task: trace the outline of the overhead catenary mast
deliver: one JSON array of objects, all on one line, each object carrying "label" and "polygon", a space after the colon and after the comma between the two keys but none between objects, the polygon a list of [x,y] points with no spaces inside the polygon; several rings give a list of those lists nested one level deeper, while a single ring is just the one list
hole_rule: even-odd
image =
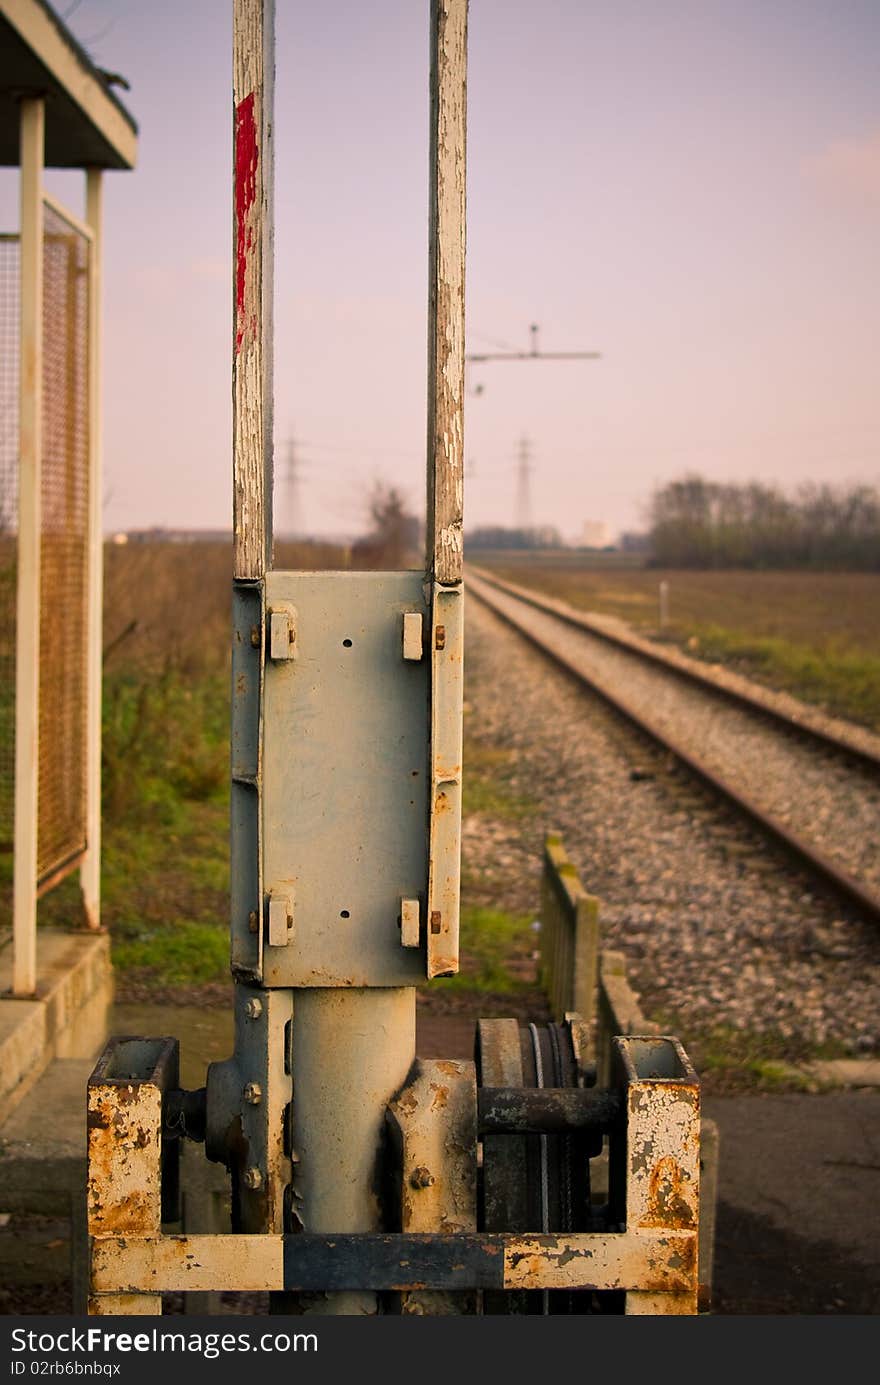
[{"label": "overhead catenary mast", "polygon": [[529,439],[524,435],[520,441],[517,463],[517,475],[515,509],[515,528],[526,532],[533,527],[530,478],[534,466]]},{"label": "overhead catenary mast", "polygon": [[[594,351],[578,351],[544,352],[539,349],[538,339],[539,325],[531,323],[529,351],[501,350],[485,352],[466,353],[465,361],[479,363],[498,361],[553,360],[584,360],[601,359],[601,353]],[[515,528],[528,532],[533,526],[530,477],[534,467],[529,440],[524,436],[521,440],[518,453],[515,510]],[[481,383],[470,392],[477,395],[483,394],[484,388]]]},{"label": "overhead catenary mast", "polygon": [[302,501],[302,459],[298,451],[299,441],[292,433],[284,442],[285,456],[284,482],[286,495],[285,515],[288,537],[293,538],[305,534],[304,513]]},{"label": "overhead catenary mast", "polygon": [[530,324],[530,347],[528,351],[517,351],[509,350],[490,352],[467,353],[465,359],[469,362],[483,362],[505,360],[530,360],[537,359],[552,360],[575,359],[601,359],[601,353],[594,351],[577,351],[547,352],[539,350],[538,341],[539,325]]}]

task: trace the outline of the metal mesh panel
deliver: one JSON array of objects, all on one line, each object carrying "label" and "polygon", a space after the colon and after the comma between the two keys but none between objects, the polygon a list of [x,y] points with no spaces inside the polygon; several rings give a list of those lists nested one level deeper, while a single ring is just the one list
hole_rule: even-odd
[{"label": "metal mesh panel", "polygon": [[44,231],[42,518],[41,546],[38,879],[42,882],[85,846],[87,662],[88,484],[88,241],[49,206],[45,207]]},{"label": "metal mesh panel", "polygon": [[17,524],[18,490],[19,296],[19,248],[17,236],[0,236],[0,926],[11,920],[12,894],[12,851],[14,820],[14,767],[15,749],[14,726],[15,679]]}]

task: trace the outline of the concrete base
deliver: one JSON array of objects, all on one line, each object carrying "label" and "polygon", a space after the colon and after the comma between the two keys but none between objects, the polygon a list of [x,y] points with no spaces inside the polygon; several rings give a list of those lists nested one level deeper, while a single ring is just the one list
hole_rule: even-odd
[{"label": "concrete base", "polygon": [[55,1058],[92,1058],[105,1040],[113,986],[108,935],[102,933],[38,931],[38,986],[35,998],[19,999],[9,995],[12,979],[12,945],[0,949],[0,1126]]},{"label": "concrete base", "polygon": [[[0,1126],[0,1209],[5,1213],[57,1218],[69,1226],[69,1268],[72,1291],[70,1304],[58,1306],[58,1312],[85,1311],[87,1275],[87,1246],[85,1214],[86,1149],[85,1145],[86,1083],[95,1061],[92,1056],[86,1059],[55,1059]],[[4,1276],[15,1283],[19,1267],[14,1263],[2,1265]],[[0,1263],[15,1256],[14,1242],[10,1239],[8,1253],[4,1253],[4,1242],[0,1238]]]},{"label": "concrete base", "polygon": [[[12,998],[12,945],[0,948],[0,1207],[6,1226],[14,1218],[55,1218],[69,1229],[69,1238],[55,1237],[47,1243],[47,1250],[69,1242],[70,1275],[75,1297],[57,1311],[84,1311],[86,1275],[85,1182],[85,1096],[87,1079],[106,1036],[113,986],[108,935],[100,933],[38,930],[38,988],[33,999]],[[16,1264],[22,1249],[14,1234],[0,1237],[0,1277],[14,1283],[25,1266]]]},{"label": "concrete base", "polygon": [[[86,1085],[94,1064],[94,1059],[55,1059],[0,1127],[0,1213],[54,1218],[68,1231],[70,1303],[58,1305],[57,1312],[85,1313],[88,1276],[88,1255],[86,1221]],[[201,1147],[188,1146],[182,1151],[181,1182],[183,1217],[180,1229],[193,1232],[214,1232],[230,1230],[229,1188],[225,1169],[208,1162]],[[12,1236],[4,1236],[0,1230],[0,1279],[15,1283],[27,1267],[18,1262],[20,1252]],[[185,1296],[187,1313],[222,1312],[219,1294],[189,1294]],[[60,1237],[48,1242],[50,1248],[60,1245]]]},{"label": "concrete base", "polygon": [[94,1063],[94,1057],[83,1059],[56,1059],[33,1086],[28,1095],[0,1125],[0,1209],[10,1212],[32,1212],[42,1215],[67,1214],[71,1193],[83,1196],[86,1176],[86,1084]]}]

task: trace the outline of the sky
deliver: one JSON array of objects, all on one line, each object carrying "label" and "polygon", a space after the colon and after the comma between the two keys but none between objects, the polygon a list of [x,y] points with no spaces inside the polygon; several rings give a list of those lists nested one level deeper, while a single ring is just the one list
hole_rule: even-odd
[{"label": "sky", "polygon": [[[529,517],[576,541],[586,520],[604,520],[613,532],[644,527],[652,489],[689,470],[726,481],[760,479],[791,488],[807,480],[880,484],[880,84],[880,3],[863,0],[471,0],[469,13],[467,350],[527,349],[533,322],[543,350],[598,350],[599,360],[469,364],[467,368],[465,529],[515,520],[517,457],[525,437],[531,458]],[[401,486],[415,509],[423,508],[426,395],[428,68],[428,0],[278,0],[276,60],[276,528],[342,536],[362,529],[369,490],[378,481]],[[231,517],[231,0],[58,0],[56,8],[99,65],[124,75],[132,88],[120,94],[141,128],[137,169],[107,175],[105,305],[105,524],[108,531],[146,527],[225,528]],[[82,209],[81,176],[54,172],[46,184],[75,211]],[[3,230],[15,226],[15,174],[4,171],[0,185]],[[298,481],[284,481],[292,438]]]}]

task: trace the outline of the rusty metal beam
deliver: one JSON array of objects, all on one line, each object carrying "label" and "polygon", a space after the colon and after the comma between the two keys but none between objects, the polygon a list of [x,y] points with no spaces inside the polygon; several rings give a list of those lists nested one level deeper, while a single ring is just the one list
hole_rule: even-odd
[{"label": "rusty metal beam", "polygon": [[13,996],[26,997],[35,994],[37,974],[36,896],[38,857],[38,784],[40,661],[41,506],[43,358],[43,206],[42,191],[46,105],[41,98],[25,98],[20,105],[20,205],[21,227],[19,355],[19,468],[15,675],[14,864],[13,887]]},{"label": "rusty metal beam", "polygon": [[634,1234],[620,1233],[564,1235],[435,1234],[378,1234],[258,1236],[226,1235],[103,1238],[93,1242],[93,1281],[96,1292],[214,1291],[234,1288],[241,1291],[282,1290],[300,1292],[392,1291],[494,1289],[642,1290],[651,1293],[681,1293],[690,1290],[695,1276],[696,1239],[690,1232],[650,1230]]},{"label": "rusty metal beam", "polygon": [[478,1093],[478,1126],[481,1134],[526,1133],[565,1133],[588,1130],[608,1130],[622,1115],[623,1105],[618,1091],[570,1088],[482,1087]]}]

